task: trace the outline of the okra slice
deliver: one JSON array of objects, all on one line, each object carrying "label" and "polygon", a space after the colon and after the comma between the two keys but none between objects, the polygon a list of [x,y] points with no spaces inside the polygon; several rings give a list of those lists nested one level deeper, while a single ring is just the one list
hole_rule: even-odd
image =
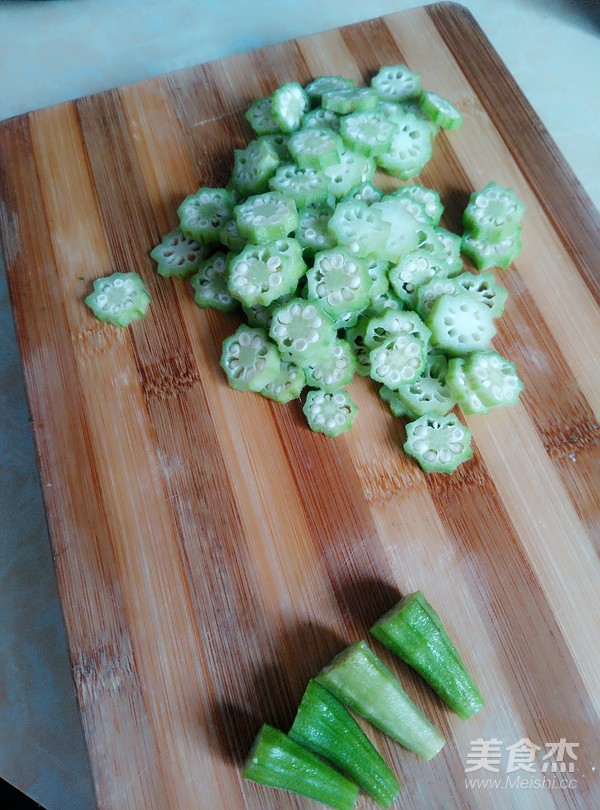
[{"label": "okra slice", "polygon": [[405,402],[399,397],[398,391],[392,390],[388,386],[382,385],[379,390],[379,395],[387,404],[392,414],[397,417],[407,417],[413,420],[416,416],[407,406]]},{"label": "okra slice", "polygon": [[365,334],[365,342],[371,349],[383,344],[391,337],[402,335],[410,335],[418,338],[427,347],[431,336],[431,331],[415,311],[403,311],[390,307],[380,315],[373,316],[367,322]]},{"label": "okra slice", "polygon": [[303,87],[298,82],[289,82],[280,86],[272,95],[272,109],[274,117],[278,122],[282,132],[289,133],[293,132],[301,126],[303,114],[310,106],[309,98]]},{"label": "okra slice", "polygon": [[323,75],[317,77],[308,83],[304,88],[308,96],[314,107],[320,106],[323,93],[337,91],[339,90],[352,88],[356,85],[353,80],[339,75]]},{"label": "okra slice", "polygon": [[340,134],[348,148],[370,157],[386,152],[390,147],[395,127],[383,114],[373,110],[353,113],[342,117],[340,124]]},{"label": "okra slice", "polygon": [[399,386],[396,392],[398,399],[403,402],[407,411],[415,418],[427,414],[435,414],[439,416],[445,416],[456,404],[456,400],[446,381],[448,363],[446,358],[442,353],[432,353],[427,354],[425,367],[419,378],[412,383]]},{"label": "okra slice", "polygon": [[447,705],[463,719],[467,719],[483,708],[484,703],[481,694],[468,670],[445,631],[441,631],[431,614],[432,608],[426,609],[423,604],[424,596],[419,592],[405,597],[375,623],[370,631],[373,636],[420,674]]},{"label": "okra slice", "polygon": [[273,313],[276,308],[282,306],[288,302],[293,296],[289,294],[280,297],[267,306],[260,304],[256,304],[249,306],[242,304],[242,309],[250,326],[257,326],[269,331]]},{"label": "okra slice", "polygon": [[296,205],[292,198],[277,192],[272,191],[248,197],[234,209],[235,218],[240,234],[254,244],[260,244],[276,240],[284,239],[298,226],[298,213]]},{"label": "okra slice", "polygon": [[297,363],[300,367],[304,368],[329,349],[335,341],[337,334],[332,320],[317,302],[298,298],[293,298],[273,311],[269,334],[278,346],[283,357]]},{"label": "okra slice", "polygon": [[323,169],[338,162],[345,145],[339,134],[328,128],[323,127],[315,127],[301,128],[292,134],[289,139],[288,148],[290,154],[300,168],[311,168],[317,170]]},{"label": "okra slice", "polygon": [[255,133],[258,135],[267,135],[279,132],[280,126],[278,121],[273,114],[273,100],[271,96],[256,99],[245,113],[245,117]]},{"label": "okra slice", "polygon": [[188,195],[177,209],[182,233],[187,237],[202,243],[212,243],[219,242],[221,226],[232,217],[235,200],[234,194],[230,190],[223,188],[216,188],[202,187],[194,194]]},{"label": "okra slice", "polygon": [[232,253],[239,253],[247,245],[248,239],[240,234],[235,216],[233,216],[221,226],[219,233],[219,240],[223,246],[227,247]]},{"label": "okra slice", "polygon": [[463,117],[459,109],[448,100],[434,92],[428,91],[422,93],[420,100],[420,107],[430,120],[437,126],[443,129],[450,130],[454,130],[460,128],[463,124]]},{"label": "okra slice", "polygon": [[445,743],[444,738],[410,699],[393,673],[363,640],[350,645],[337,656],[316,676],[315,680],[329,691],[341,702],[389,736],[425,760],[430,760],[441,750]]},{"label": "okra slice", "polygon": [[415,309],[424,321],[428,319],[434,302],[439,298],[445,295],[449,296],[454,295],[457,291],[455,280],[441,276],[434,276],[431,280],[419,286],[416,291],[416,296]]},{"label": "okra slice", "polygon": [[306,384],[306,376],[304,371],[295,364],[282,358],[280,365],[279,370],[275,376],[260,392],[263,396],[282,404],[298,398],[302,392]]},{"label": "okra slice", "polygon": [[212,256],[200,263],[197,272],[191,277],[190,282],[195,293],[194,298],[196,304],[201,308],[211,308],[226,312],[232,312],[239,308],[239,301],[232,297],[228,290],[228,280],[229,276],[227,263],[229,258],[223,252],[217,251]]},{"label": "okra slice", "polygon": [[475,352],[466,359],[464,370],[471,388],[485,405],[489,407],[508,406],[516,403],[523,388],[523,384],[517,373],[514,363],[493,350],[482,352]]},{"label": "okra slice", "polygon": [[437,226],[435,230],[438,241],[445,256],[446,264],[448,268],[448,276],[451,277],[458,275],[463,270],[463,261],[461,255],[462,240],[460,236],[445,229]]},{"label": "okra slice", "polygon": [[355,371],[361,376],[370,376],[370,360],[369,356],[371,348],[366,345],[364,340],[367,323],[367,319],[359,316],[356,324],[345,331],[346,338],[353,352],[356,362]]},{"label": "okra slice", "polygon": [[304,114],[302,121],[302,128],[325,127],[331,129],[336,132],[339,132],[340,126],[340,117],[334,112],[330,110],[326,110],[321,107],[318,107]]},{"label": "okra slice", "polygon": [[465,272],[453,278],[457,291],[463,291],[468,292],[478,297],[490,310],[492,317],[497,318],[503,314],[506,301],[508,297],[508,290],[499,284],[492,273],[488,272],[484,272],[476,274]]},{"label": "okra slice", "polygon": [[436,190],[428,188],[419,183],[411,183],[410,185],[402,186],[391,194],[392,197],[411,200],[419,204],[427,219],[428,224],[435,225],[439,224],[444,207],[439,194]]},{"label": "okra slice", "polygon": [[369,352],[370,375],[373,379],[384,384],[392,390],[397,390],[401,385],[411,383],[418,379],[425,366],[426,358],[426,346],[420,338],[407,334],[401,334],[389,338]]},{"label": "okra slice", "polygon": [[317,389],[308,392],[303,410],[311,430],[322,433],[333,438],[349,431],[358,412],[358,406],[353,401],[347,391],[343,390],[328,392]]},{"label": "okra slice", "polygon": [[388,151],[375,157],[377,164],[394,176],[404,180],[411,179],[419,175],[432,155],[432,143],[433,133],[430,125],[414,115],[407,113],[401,122],[397,125]]},{"label": "okra slice", "polygon": [[337,810],[352,810],[358,797],[359,788],[311,751],[282,732],[265,723],[259,732],[247,757],[243,771],[244,778],[266,786],[287,790],[322,803]]},{"label": "okra slice", "polygon": [[452,392],[463,413],[467,415],[488,413],[491,409],[490,406],[485,405],[477,394],[473,389],[465,371],[465,358],[459,357],[454,358],[450,358],[448,364],[448,371],[446,377],[446,383]]},{"label": "okra slice", "polygon": [[328,192],[334,195],[337,199],[341,199],[353,188],[359,184],[372,180],[375,170],[375,164],[373,160],[359,153],[349,149],[344,149],[340,154],[338,161],[324,169],[323,173],[328,185]]},{"label": "okra slice", "polygon": [[451,355],[464,355],[487,348],[496,331],[490,308],[475,295],[467,292],[450,296],[442,296],[434,301],[426,323],[431,330],[431,344]]},{"label": "okra slice", "polygon": [[498,237],[513,234],[520,223],[525,210],[525,206],[512,189],[502,187],[493,180],[481,190],[472,193],[467,206],[463,214],[463,223],[466,230],[476,237]]},{"label": "okra slice", "polygon": [[389,291],[389,281],[388,276],[389,266],[389,262],[372,258],[367,260],[367,270],[372,281],[371,290],[371,299],[370,306],[373,306],[374,302]]},{"label": "okra slice", "polygon": [[246,149],[234,149],[234,164],[230,180],[230,185],[237,190],[242,197],[259,194],[266,190],[270,179],[280,164],[279,154],[274,146],[268,141],[264,139],[255,139],[250,141]]},{"label": "okra slice", "polygon": [[353,188],[342,198],[341,202],[344,202],[357,200],[365,203],[369,205],[382,200],[384,196],[384,192],[378,188],[370,181],[366,181],[357,185]]},{"label": "okra slice", "polygon": [[220,364],[227,375],[230,386],[237,390],[260,392],[266,385],[276,377],[279,370],[280,356],[275,345],[270,341],[265,330],[241,324],[234,334],[224,340]]},{"label": "okra slice", "polygon": [[298,224],[296,231],[296,238],[302,247],[305,255],[312,257],[319,251],[330,249],[336,245],[336,238],[329,230],[328,225],[334,210],[328,203],[320,205],[310,206],[300,209]]},{"label": "okra slice", "polygon": [[351,253],[361,257],[378,256],[389,240],[391,225],[383,219],[381,211],[361,200],[349,200],[338,203],[329,221],[328,229],[339,245],[345,245]]},{"label": "okra slice", "polygon": [[514,260],[520,253],[522,248],[521,235],[521,230],[519,226],[514,233],[505,234],[498,238],[491,239],[486,236],[476,236],[468,231],[463,234],[461,245],[461,249],[464,255],[468,256],[478,270],[484,271],[494,267],[507,269]]},{"label": "okra slice", "polygon": [[187,237],[177,228],[162,237],[161,243],[150,252],[150,256],[157,264],[157,273],[164,277],[186,278],[196,272],[199,263],[209,255],[209,249],[206,245]]},{"label": "okra slice", "polygon": [[370,303],[372,282],[368,272],[366,260],[356,256],[342,246],[335,248],[315,254],[313,267],[307,271],[306,276],[308,283],[308,298],[318,301],[326,313],[334,320],[352,312],[359,312]]},{"label": "okra slice", "polygon": [[406,425],[407,439],[403,447],[408,456],[413,457],[425,472],[439,472],[447,474],[453,473],[460,464],[472,457],[471,442],[471,431],[465,426],[461,424],[455,414],[451,413],[445,416],[440,416],[436,414],[425,414],[416,420]]},{"label": "okra slice", "polygon": [[422,91],[420,75],[412,71],[404,64],[389,66],[382,66],[379,71],[371,80],[371,85],[375,90],[380,98],[386,101],[403,101],[414,98],[419,96]]},{"label": "okra slice", "polygon": [[369,319],[382,316],[390,310],[395,312],[402,311],[404,307],[404,303],[395,294],[392,290],[388,288],[389,289],[373,297],[370,306],[365,310],[364,315]]},{"label": "okra slice", "polygon": [[229,264],[229,272],[228,289],[231,295],[247,306],[255,304],[268,305],[277,299],[296,290],[299,281],[306,271],[306,266],[303,260],[301,245],[293,238],[273,240],[259,245],[248,244],[237,256],[232,257]]},{"label": "okra slice", "polygon": [[279,132],[265,135],[259,136],[257,140],[266,142],[274,148],[278,156],[281,163],[288,163],[291,159],[288,149],[289,135]]},{"label": "okra slice", "polygon": [[310,679],[289,732],[290,737],[306,747],[329,760],[373,798],[380,807],[387,808],[394,802],[400,792],[400,785],[394,774],[353,717],[336,697],[314,680]]},{"label": "okra slice", "polygon": [[414,309],[417,305],[417,296],[419,287],[429,282],[435,277],[444,277],[447,273],[447,268],[441,251],[437,253],[431,252],[424,248],[420,248],[405,255],[389,271],[389,280],[391,288],[407,306]]},{"label": "okra slice", "polygon": [[334,392],[350,383],[356,368],[356,360],[350,345],[346,340],[337,339],[322,356],[307,365],[305,369],[306,375],[306,383],[310,386],[318,388],[328,393]]},{"label": "okra slice", "polygon": [[269,181],[270,190],[278,191],[294,200],[298,208],[306,207],[310,205],[326,204],[329,194],[329,182],[323,173],[309,168],[303,169],[293,164],[286,164],[279,167]]},{"label": "okra slice", "polygon": [[125,273],[116,272],[110,276],[97,279],[93,282],[93,292],[85,298],[85,303],[92,311],[98,320],[111,323],[119,327],[127,327],[131,322],[145,317],[151,298],[143,281],[139,275],[133,272]]},{"label": "okra slice", "polygon": [[374,109],[377,104],[378,100],[377,94],[369,87],[350,87],[337,90],[330,90],[323,93],[321,99],[321,106],[325,109],[333,112],[339,115],[345,115],[359,111],[366,111]]}]

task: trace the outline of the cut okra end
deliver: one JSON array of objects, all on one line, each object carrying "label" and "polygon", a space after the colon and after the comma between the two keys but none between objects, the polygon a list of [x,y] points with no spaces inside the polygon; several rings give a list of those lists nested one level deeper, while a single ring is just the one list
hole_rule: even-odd
[{"label": "cut okra end", "polygon": [[449,474],[453,473],[461,463],[472,458],[471,439],[471,431],[461,423],[453,413],[443,416],[427,413],[416,420],[406,425],[407,440],[404,445],[405,453],[415,459],[425,472],[439,472]]},{"label": "cut okra end", "polygon": [[111,323],[119,327],[125,327],[134,321],[142,318],[146,315],[151,299],[145,284],[139,275],[133,272],[125,273],[118,272],[106,277],[96,279],[93,284],[93,292],[85,298],[85,303],[91,310],[98,320]]}]

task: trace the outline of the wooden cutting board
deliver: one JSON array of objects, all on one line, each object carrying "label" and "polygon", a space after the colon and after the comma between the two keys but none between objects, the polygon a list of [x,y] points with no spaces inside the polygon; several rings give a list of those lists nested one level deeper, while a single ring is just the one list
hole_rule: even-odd
[{"label": "wooden cutting board", "polygon": [[[428,764],[368,729],[403,781],[401,806],[407,808],[599,807],[600,657],[598,652],[600,491],[598,425],[600,228],[598,215],[533,111],[468,11],[455,4],[439,4],[278,45],[15,118],[0,125],[0,225],[78,698],[100,808],[157,810],[307,808],[315,804],[241,781],[239,767],[261,722],[288,729],[307,680],[350,640],[368,637],[368,627],[403,594],[420,587],[440,613],[487,697],[486,709],[466,723],[450,713],[418,677],[377,647],[412,696],[449,739],[445,750]],[[422,74],[424,85],[455,101],[466,115],[463,130],[437,137],[434,157],[419,180],[438,189],[446,205],[444,225],[457,231],[468,194],[493,179],[514,189],[527,205],[523,252],[510,269],[497,274],[511,294],[494,346],[516,362],[526,388],[519,405],[467,420],[474,433],[475,457],[452,477],[424,474],[402,453],[403,423],[391,416],[366,379],[351,383],[361,413],[351,433],[332,441],[308,431],[297,403],[283,406],[229,389],[218,365],[221,340],[236,328],[236,318],[195,308],[189,284],[158,278],[147,253],[176,222],[177,203],[200,185],[222,185],[230,175],[232,151],[252,137],[243,115],[251,100],[286,82],[336,72],[365,83],[380,65],[405,62]],[[82,302],[96,277],[128,269],[140,272],[154,299],[147,318],[122,331],[96,321]],[[536,745],[536,774],[515,766],[518,746]],[[504,787],[468,785],[467,777],[499,777]],[[477,739],[493,752],[486,770],[477,759]],[[547,757],[561,740],[575,745],[552,760]]]}]

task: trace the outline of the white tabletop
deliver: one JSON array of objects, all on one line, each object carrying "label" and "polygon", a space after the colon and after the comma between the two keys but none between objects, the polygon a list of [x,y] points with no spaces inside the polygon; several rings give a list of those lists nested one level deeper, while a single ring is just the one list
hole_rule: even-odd
[{"label": "white tabletop", "polygon": [[[68,653],[46,527],[4,270],[0,263],[0,489],[0,775],[51,810],[87,810],[95,806],[77,709]],[[189,1],[179,0],[0,0],[0,120],[45,106],[264,45],[420,5],[419,0],[374,0],[367,4],[336,0],[278,0]],[[595,0],[464,0],[512,73],[596,205],[600,208],[600,153],[597,130],[600,119],[600,4]]]}]

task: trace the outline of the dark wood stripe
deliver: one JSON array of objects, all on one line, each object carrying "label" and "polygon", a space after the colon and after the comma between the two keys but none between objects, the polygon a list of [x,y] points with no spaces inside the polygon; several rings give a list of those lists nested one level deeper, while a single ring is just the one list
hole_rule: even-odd
[{"label": "dark wood stripe", "polygon": [[595,299],[600,304],[600,217],[580,182],[571,169],[543,124],[470,12],[459,4],[441,3],[430,6],[426,9],[440,36],[476,91],[479,99],[544,210]]}]

